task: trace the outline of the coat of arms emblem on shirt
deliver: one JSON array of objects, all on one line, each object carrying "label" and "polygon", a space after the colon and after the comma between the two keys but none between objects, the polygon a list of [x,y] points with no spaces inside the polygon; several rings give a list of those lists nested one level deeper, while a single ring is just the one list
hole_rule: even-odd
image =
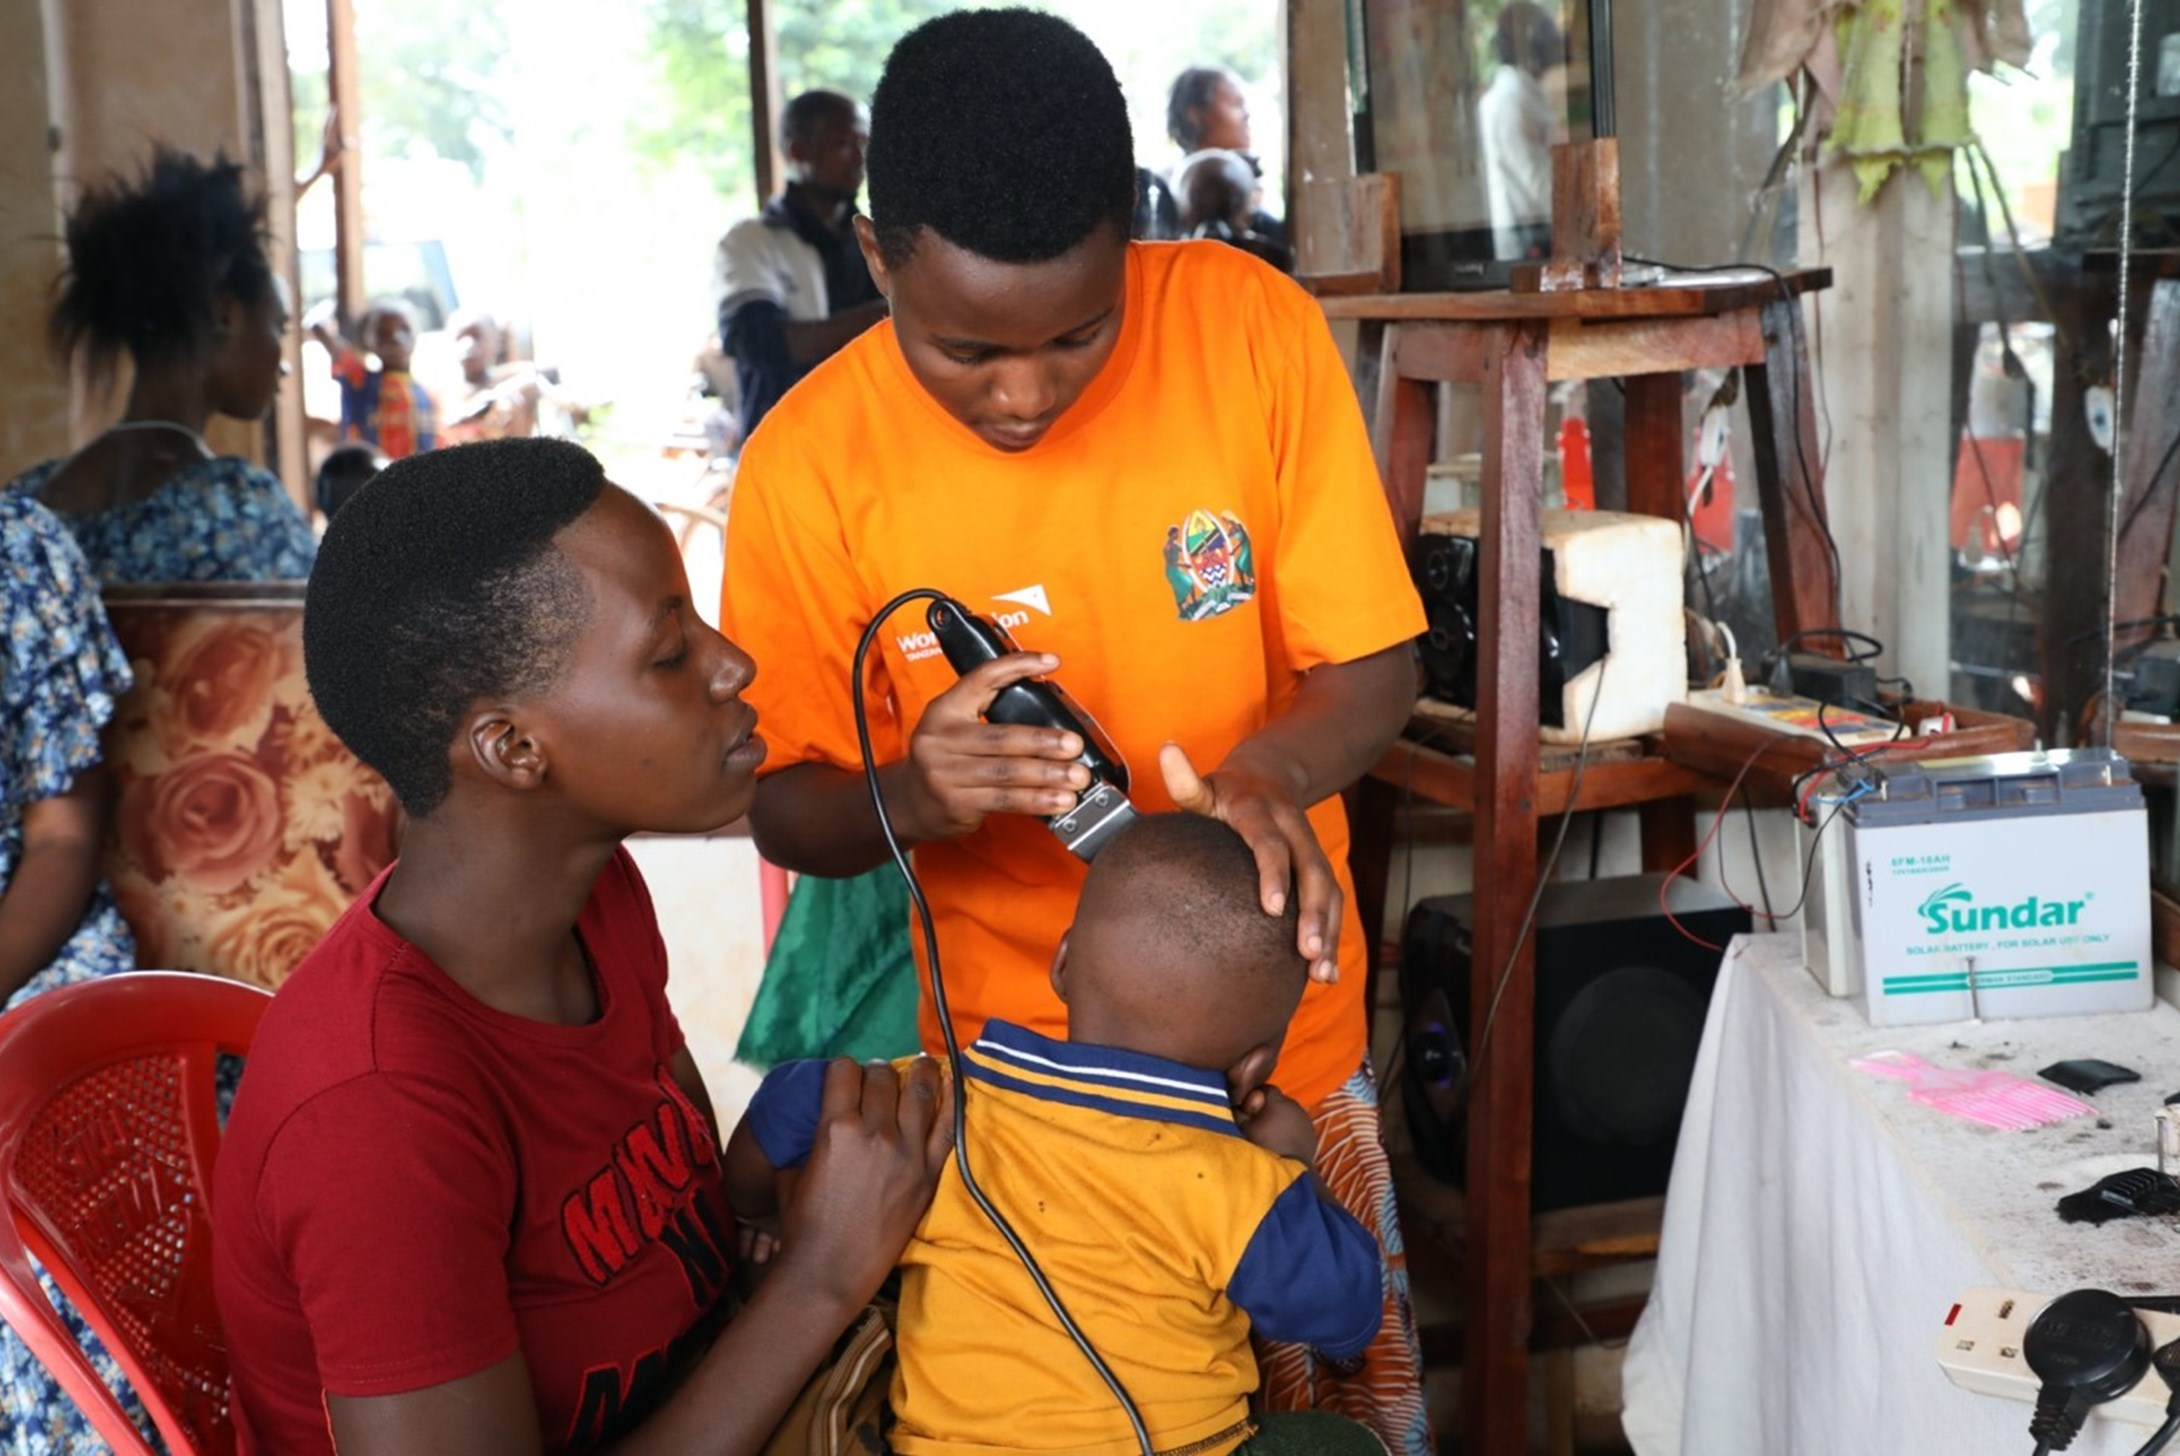
[{"label": "coat of arms emblem on shirt", "polygon": [[1184,621],[1204,621],[1238,607],[1254,597],[1257,585],[1250,534],[1233,513],[1197,508],[1181,524],[1169,526],[1164,546],[1165,575],[1175,598],[1178,615]]}]

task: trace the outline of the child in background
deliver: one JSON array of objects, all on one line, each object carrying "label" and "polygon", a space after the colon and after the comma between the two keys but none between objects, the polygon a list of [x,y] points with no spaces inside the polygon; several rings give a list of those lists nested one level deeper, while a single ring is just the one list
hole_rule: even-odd
[{"label": "child in background", "polygon": [[328,524],[343,506],[388,463],[385,457],[368,445],[351,444],[335,447],[321,463],[315,477],[315,504]]},{"label": "child in background", "polygon": [[363,355],[331,326],[332,306],[323,304],[306,319],[307,328],[332,356],[332,371],[341,388],[340,440],[374,446],[389,462],[432,449],[437,443],[436,407],[431,395],[409,373],[416,328],[406,305],[395,299],[381,299],[369,306],[359,324],[362,343],[380,361],[374,370]]},{"label": "child in background", "polygon": [[1205,149],[1186,158],[1175,173],[1181,237],[1228,242],[1291,275],[1295,266],[1294,251],[1274,235],[1256,230],[1254,200],[1257,189],[1256,176],[1248,161],[1237,152]]},{"label": "child in background", "polygon": [[[1144,817],[1098,855],[1050,971],[1069,1013],[1069,1041],[1055,1041],[995,1018],[963,1053],[969,1158],[982,1186],[1028,1246],[1069,1312],[1136,1404],[1157,1449],[1201,1455],[1380,1451],[1368,1431],[1317,1411],[1252,1418],[1248,1399],[1260,1383],[1249,1334],[1309,1344],[1336,1361],[1357,1356],[1378,1331],[1385,1297],[1375,1239],[1320,1189],[1311,1167],[1318,1140],[1307,1113],[1266,1081],[1308,977],[1296,943],[1296,900],[1277,918],[1259,908],[1256,860],[1236,831],[1208,817],[1176,813]],[[905,1456],[1009,1450],[1124,1454],[1139,1450],[1116,1400],[1055,1319],[1025,1270],[950,1167],[904,1256],[891,1448]],[[811,1150],[827,1063],[786,1063],[768,1075],[725,1153],[726,1190],[753,1258],[769,1255],[777,1170],[797,1169]]]}]

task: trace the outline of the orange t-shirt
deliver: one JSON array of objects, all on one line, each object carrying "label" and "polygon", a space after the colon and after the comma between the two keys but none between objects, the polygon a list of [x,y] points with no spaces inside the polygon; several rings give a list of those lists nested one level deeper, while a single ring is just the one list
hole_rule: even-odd
[{"label": "orange t-shirt", "polygon": [[[866,332],[791,390],[743,452],[731,508],[721,625],[760,665],[748,696],[761,713],[768,772],[811,761],[860,770],[849,688],[854,644],[879,607],[903,589],[932,586],[1001,621],[1023,648],[1058,654],[1057,681],[1104,726],[1129,768],[1139,809],[1171,810],[1156,761],[1161,743],[1176,740],[1204,772],[1279,712],[1308,668],[1355,660],[1414,637],[1423,628],[1350,381],[1314,301],[1274,270],[1222,242],[1130,245],[1121,336],[1098,378],[1037,446],[1013,456],[989,446],[943,410],[912,377],[888,322]],[[933,909],[956,1030],[965,1045],[994,1016],[1059,1038],[1066,1012],[1047,982],[1051,955],[1071,919],[1085,870],[1038,818],[993,815],[973,836],[918,846],[914,860]],[[1277,1083],[1307,1108],[1352,1077],[1365,1059],[1364,974],[1373,931],[1350,916],[1340,942],[1338,984],[1309,986],[1286,1040]],[[869,695],[875,751],[883,763],[906,755],[906,732],[956,677],[930,638],[918,603],[883,631]],[[1345,818],[1336,796],[1309,811],[1317,835],[1350,899]],[[925,998],[923,1041],[938,1050],[937,1019]]]}]

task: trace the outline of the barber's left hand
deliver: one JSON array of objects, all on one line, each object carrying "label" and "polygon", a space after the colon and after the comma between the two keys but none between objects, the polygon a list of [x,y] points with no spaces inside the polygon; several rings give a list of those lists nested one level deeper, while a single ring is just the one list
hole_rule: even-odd
[{"label": "barber's left hand", "polygon": [[1160,766],[1167,791],[1179,808],[1220,820],[1237,831],[1255,854],[1260,880],[1260,901],[1267,914],[1282,915],[1291,883],[1299,904],[1298,951],[1310,964],[1311,979],[1330,984],[1338,979],[1337,950],[1343,915],[1343,899],[1331,866],[1292,787],[1274,775],[1230,760],[1208,775],[1199,774],[1180,745],[1168,741],[1160,750]]}]

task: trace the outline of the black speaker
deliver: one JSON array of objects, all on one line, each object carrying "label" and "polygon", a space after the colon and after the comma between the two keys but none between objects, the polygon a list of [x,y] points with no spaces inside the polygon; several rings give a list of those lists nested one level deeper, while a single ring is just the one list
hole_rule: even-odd
[{"label": "black speaker", "polygon": [[[1656,1195],[1664,1192],[1720,954],[1689,939],[1668,922],[1660,901],[1663,873],[1546,885],[1536,916],[1535,1110],[1532,1155],[1532,1207],[1539,1211]],[[1430,1172],[1452,1183],[1465,1175],[1465,1109],[1474,1036],[1470,1021],[1473,897],[1447,896],[1421,901],[1408,916],[1399,974],[1406,1018],[1400,1089],[1418,1155]],[[1752,925],[1743,907],[1708,886],[1682,877],[1673,881],[1664,901],[1689,934],[1720,946]],[[1501,966],[1481,971],[1496,980]]]}]

